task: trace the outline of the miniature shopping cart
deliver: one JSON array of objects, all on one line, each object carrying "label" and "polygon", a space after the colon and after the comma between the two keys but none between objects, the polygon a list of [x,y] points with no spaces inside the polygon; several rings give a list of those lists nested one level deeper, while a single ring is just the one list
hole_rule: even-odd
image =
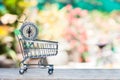
[{"label": "miniature shopping cart", "polygon": [[[48,68],[48,73],[51,74],[53,73],[54,69],[53,65],[47,64],[45,63],[46,57],[50,56],[54,56],[57,55],[58,51],[58,42],[45,40],[37,40],[36,38],[38,34],[38,30],[36,26],[36,25],[31,22],[24,22],[19,30],[15,30],[15,35],[16,33],[19,42],[23,57],[23,59],[20,64],[20,68],[19,73],[22,74],[26,71],[27,71],[28,67],[31,65],[37,65],[41,67],[42,68]],[[28,59],[41,59],[38,62],[38,64],[27,64],[26,61]]]}]

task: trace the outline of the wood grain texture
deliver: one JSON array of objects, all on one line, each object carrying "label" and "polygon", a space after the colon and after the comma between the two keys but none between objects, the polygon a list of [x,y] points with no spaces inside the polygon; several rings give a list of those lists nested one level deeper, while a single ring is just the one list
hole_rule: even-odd
[{"label": "wood grain texture", "polygon": [[98,79],[102,80],[106,79],[119,80],[120,78],[120,69],[55,69],[53,74],[51,75],[50,76],[47,72],[49,71],[46,69],[42,69],[36,68],[28,69],[27,72],[26,72],[22,75],[20,75],[18,71],[20,70],[17,68],[0,68],[0,80],[17,80],[15,79],[20,80],[78,80],[82,79],[80,80],[87,79],[95,79],[99,80]]}]

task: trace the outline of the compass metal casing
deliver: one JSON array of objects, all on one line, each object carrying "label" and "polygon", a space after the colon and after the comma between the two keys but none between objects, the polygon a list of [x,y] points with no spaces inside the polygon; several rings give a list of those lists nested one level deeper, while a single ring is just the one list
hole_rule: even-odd
[{"label": "compass metal casing", "polygon": [[36,25],[34,23],[30,22],[27,22],[23,23],[20,30],[23,38],[29,40],[35,40],[37,37],[38,33],[38,29]]}]

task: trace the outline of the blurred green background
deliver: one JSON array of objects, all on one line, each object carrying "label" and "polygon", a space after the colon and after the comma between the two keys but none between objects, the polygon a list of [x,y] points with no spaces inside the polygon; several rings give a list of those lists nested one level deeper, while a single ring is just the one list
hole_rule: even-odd
[{"label": "blurred green background", "polygon": [[38,26],[39,30],[39,32],[38,39],[53,40],[60,42],[59,47],[59,52],[57,56],[55,57],[48,58],[48,63],[52,63],[57,66],[55,67],[72,68],[120,68],[120,58],[119,60],[120,54],[120,10],[120,0],[0,0],[0,67],[18,67],[19,62],[23,59],[22,58],[21,51],[17,40],[15,35],[14,34],[14,30],[20,28],[22,24],[18,21],[24,21],[25,17],[28,17],[26,21],[30,21],[34,23]]}]

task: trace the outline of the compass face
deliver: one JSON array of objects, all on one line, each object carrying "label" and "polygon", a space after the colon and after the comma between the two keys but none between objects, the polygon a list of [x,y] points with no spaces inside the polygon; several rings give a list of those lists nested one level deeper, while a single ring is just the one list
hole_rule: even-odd
[{"label": "compass face", "polygon": [[21,28],[21,33],[23,37],[24,38],[29,40],[33,40],[36,39],[36,38],[38,34],[38,29],[33,23],[29,22],[25,22],[25,24],[24,22]]}]

